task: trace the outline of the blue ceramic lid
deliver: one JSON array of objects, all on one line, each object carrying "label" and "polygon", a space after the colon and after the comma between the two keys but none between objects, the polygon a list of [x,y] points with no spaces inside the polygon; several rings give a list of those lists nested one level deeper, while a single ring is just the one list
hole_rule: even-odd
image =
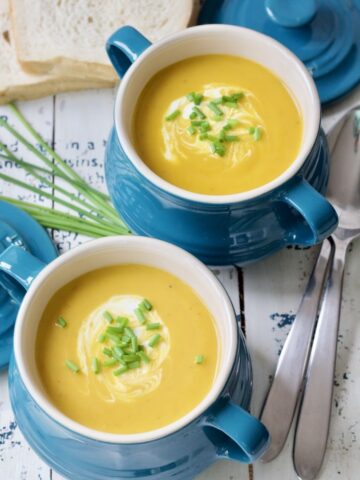
[{"label": "blue ceramic lid", "polygon": [[333,101],[346,93],[356,85],[360,80],[360,0],[207,0],[202,9],[199,19],[199,24],[220,23],[238,25],[253,29],[273,37],[293,51],[305,64],[315,80],[322,104]]},{"label": "blue ceramic lid", "polygon": [[[6,202],[0,201],[0,238],[1,248],[7,247],[3,241],[9,231],[16,232],[18,238],[32,254],[44,262],[48,263],[57,257],[57,250],[45,230],[30,216],[20,209]],[[12,349],[13,334],[14,326],[19,306],[19,297],[16,302],[8,293],[8,288],[4,288],[0,285],[0,369],[7,367]],[[7,287],[11,288],[10,283]]]}]

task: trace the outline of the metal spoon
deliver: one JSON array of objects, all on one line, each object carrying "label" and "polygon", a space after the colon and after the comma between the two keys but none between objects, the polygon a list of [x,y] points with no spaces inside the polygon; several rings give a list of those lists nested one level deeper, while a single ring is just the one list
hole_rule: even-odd
[{"label": "metal spoon", "polygon": [[261,420],[267,428],[271,437],[271,445],[261,458],[262,463],[270,462],[279,455],[285,443],[292,423],[303,382],[309,355],[310,347],[316,323],[318,309],[332,257],[333,245],[329,240],[324,240],[321,249],[294,321],[281,353],[273,380],[262,409]]},{"label": "metal spoon", "polygon": [[327,196],[336,209],[339,216],[339,226],[332,235],[335,247],[334,258],[327,288],[321,308],[309,362],[306,382],[296,428],[293,455],[294,467],[299,477],[304,480],[313,480],[317,475],[321,467],[326,449],[332,404],[333,385],[343,282],[346,254],[350,243],[360,235],[360,108],[358,107],[348,113],[335,145],[332,156],[331,165],[331,173]]}]

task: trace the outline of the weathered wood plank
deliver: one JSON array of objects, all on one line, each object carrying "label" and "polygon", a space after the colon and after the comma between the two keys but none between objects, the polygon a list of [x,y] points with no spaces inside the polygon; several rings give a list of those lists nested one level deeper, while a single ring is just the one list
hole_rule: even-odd
[{"label": "weathered wood plank", "polygon": [[[53,100],[51,96],[44,99],[28,102],[24,102],[20,104],[21,111],[32,124],[37,131],[51,144],[53,132]],[[1,180],[0,183],[0,194],[5,196],[14,197],[30,202],[38,202],[45,206],[51,206],[51,201],[34,193]],[[39,165],[44,166],[41,161],[24,147],[11,135],[4,130],[4,128],[0,128],[0,141],[3,142],[12,153],[26,161]],[[9,176],[13,176],[31,185],[39,187],[45,191],[51,192],[51,188],[44,185],[38,185],[40,183],[22,169],[16,166],[11,162],[0,159],[0,172]],[[16,127],[19,132],[28,140],[35,145],[35,140],[29,135],[7,106],[0,106],[0,116],[7,118],[10,124]]]},{"label": "weathered wood plank", "polygon": [[[0,377],[0,478],[6,480],[48,480],[50,476],[50,470],[35,454],[26,443],[15,423],[8,396],[7,381],[7,372],[1,372]],[[22,111],[45,139],[51,143],[53,130],[53,98],[48,98],[20,104]],[[31,202],[37,202],[47,206],[52,205],[49,200],[0,180],[0,195],[15,197]],[[6,144],[10,150],[20,157],[23,156],[25,161],[30,161],[37,164],[42,164],[33,155],[29,155],[28,151],[11,138],[4,130],[0,128],[0,140]],[[0,160],[0,172],[38,186],[38,182],[11,163]],[[24,135],[25,131],[14,118],[7,107],[0,107],[0,116],[9,117],[10,123],[16,126]],[[51,191],[50,187],[42,186],[42,190]]]},{"label": "weathered wood plank", "polygon": [[[105,193],[106,189],[103,166],[106,141],[112,126],[113,118],[114,90],[104,90],[86,91],[60,94],[56,97],[55,106],[55,146],[57,153],[89,183]],[[61,252],[67,250],[87,240],[84,236],[64,232],[54,231],[54,238]],[[56,205],[56,209],[63,209],[61,205]],[[56,184],[63,185],[58,180]]]},{"label": "weathered wood plank", "polygon": [[[316,248],[302,251],[292,249],[282,251],[270,258],[256,264],[243,268],[247,341],[253,365],[254,383],[252,405],[252,411],[255,415],[259,415],[261,406],[275,369],[278,357],[303,294],[316,253]],[[262,465],[258,463],[254,465],[254,476],[256,480],[269,480],[278,479],[281,471],[281,477],[287,480],[291,480],[296,478],[292,468],[290,445],[287,445],[282,454],[278,459],[267,465]]]}]

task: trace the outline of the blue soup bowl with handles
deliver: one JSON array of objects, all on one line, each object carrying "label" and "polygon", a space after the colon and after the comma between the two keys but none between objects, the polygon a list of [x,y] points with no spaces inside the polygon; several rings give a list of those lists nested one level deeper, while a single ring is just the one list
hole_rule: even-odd
[{"label": "blue soup bowl with handles", "polygon": [[[329,173],[329,156],[325,137],[320,127],[320,103],[314,82],[303,64],[287,49],[272,38],[245,28],[226,25],[205,25],[190,28],[171,36],[153,45],[135,29],[127,26],[116,31],[107,41],[107,52],[112,63],[121,78],[115,104],[115,124],[108,141],[105,162],[106,180],[114,205],[133,232],[140,235],[162,239],[182,247],[209,265],[245,264],[262,258],[288,245],[310,246],[320,242],[332,232],[337,224],[337,216],[333,208],[321,194],[325,191]],[[288,169],[274,180],[253,190],[231,195],[207,195],[190,192],[170,184],[150,170],[137,153],[133,143],[132,125],[134,111],[139,95],[149,80],[159,71],[169,65],[186,58],[205,54],[223,54],[246,57],[263,65],[276,74],[285,84],[298,105],[303,119],[303,137],[298,155]]]},{"label": "blue soup bowl with handles", "polygon": [[[269,436],[265,427],[246,411],[251,395],[251,366],[238,320],[225,290],[209,269],[192,255],[177,247],[162,241],[141,237],[110,237],[89,242],[62,255],[47,265],[18,246],[12,245],[0,254],[0,269],[28,290],[20,306],[14,334],[14,353],[10,365],[9,384],[11,403],[20,429],[31,446],[45,462],[65,477],[78,480],[106,480],[116,478],[126,479],[130,478],[158,480],[170,478],[188,480],[220,458],[224,458],[246,463],[253,462],[264,452],[269,443]],[[56,291],[78,276],[103,266],[134,263],[158,267],[175,275],[193,288],[212,314],[218,331],[220,356],[218,368],[212,387],[206,396],[195,408],[179,419],[170,424],[153,431],[128,435],[107,433],[91,429],[64,415],[49,399],[43,387],[36,367],[35,346],[38,325],[45,307]]]}]

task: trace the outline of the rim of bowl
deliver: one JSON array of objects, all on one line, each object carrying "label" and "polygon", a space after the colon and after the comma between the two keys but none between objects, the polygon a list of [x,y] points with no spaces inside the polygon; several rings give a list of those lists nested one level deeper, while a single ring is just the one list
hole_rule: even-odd
[{"label": "rim of bowl", "polygon": [[[114,117],[117,136],[127,157],[139,172],[148,180],[162,190],[181,198],[195,202],[210,204],[224,204],[242,202],[264,194],[280,186],[297,173],[310,153],[316,140],[320,126],[320,101],[314,81],[304,64],[289,49],[273,38],[261,33],[244,27],[228,25],[201,25],[186,29],[169,36],[149,46],[129,68],[120,83],[116,96]],[[121,113],[120,103],[132,78],[132,74],[136,71],[138,64],[158,50],[184,37],[195,36],[204,32],[215,32],[220,35],[223,30],[243,33],[248,36],[251,41],[265,42],[274,46],[274,51],[281,50],[284,56],[298,69],[299,73],[304,79],[312,99],[312,112],[310,126],[313,130],[306,140],[302,142],[300,151],[290,166],[279,176],[270,182],[251,190],[234,194],[220,195],[209,195],[192,192],[176,186],[165,180],[153,172],[142,160],[133,146],[126,131]],[[281,78],[299,103],[302,103],[295,96],[286,79]]]},{"label": "rim of bowl", "polygon": [[[56,422],[71,431],[91,439],[107,443],[116,443],[131,444],[148,442],[165,437],[187,426],[201,415],[218,399],[226,384],[234,364],[238,342],[235,313],[227,292],[211,271],[201,261],[181,248],[164,241],[145,237],[121,237],[117,236],[94,240],[84,244],[61,255],[46,266],[38,275],[33,282],[24,298],[19,310],[14,333],[14,354],[16,363],[21,379],[32,398],[39,405],[42,410]],[[22,333],[24,322],[28,321],[26,312],[33,299],[38,287],[46,281],[48,277],[54,273],[59,265],[81,255],[86,256],[86,252],[94,248],[94,242],[99,246],[108,246],[113,245],[125,249],[127,243],[137,243],[140,249],[144,242],[151,246],[155,255],[167,251],[185,260],[200,271],[211,289],[215,289],[220,296],[224,310],[224,317],[229,323],[229,334],[225,363],[216,377],[211,389],[203,399],[195,408],[179,419],[163,427],[148,432],[132,434],[118,434],[99,431],[83,425],[73,420],[64,414],[53,405],[31,379],[27,366],[21,353],[23,340]]]}]

